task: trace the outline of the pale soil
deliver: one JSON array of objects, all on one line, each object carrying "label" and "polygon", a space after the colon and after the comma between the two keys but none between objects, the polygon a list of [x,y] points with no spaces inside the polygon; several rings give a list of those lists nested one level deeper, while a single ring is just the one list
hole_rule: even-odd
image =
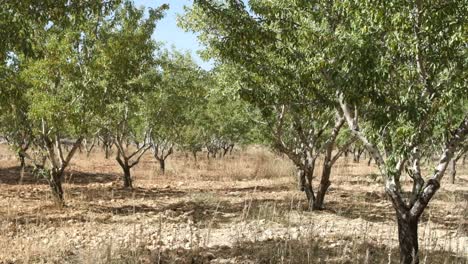
[{"label": "pale soil", "polygon": [[[15,180],[18,173],[17,162],[4,146],[0,148],[0,243],[0,263],[136,263],[120,260],[118,254],[136,254],[137,249],[152,252],[163,252],[167,250],[200,250],[208,263],[256,263],[258,261],[241,257],[251,248],[249,255],[255,254],[254,244],[277,247],[276,241],[306,240],[311,237],[321,239],[320,248],[341,252],[341,256],[334,258],[341,263],[351,260],[359,243],[375,246],[377,251],[383,246],[395,260],[397,237],[393,209],[385,197],[376,168],[367,166],[367,160],[356,163],[342,159],[334,170],[331,187],[326,200],[326,210],[318,212],[305,212],[304,194],[297,190],[293,166],[286,160],[258,148],[250,148],[223,159],[211,160],[201,157],[198,163],[181,155],[169,158],[167,175],[160,175],[155,162],[148,153],[133,172],[135,189],[131,191],[120,188],[120,169],[114,159],[105,160],[102,153],[93,153],[88,159],[84,153],[76,157],[68,173],[65,188],[67,208],[56,208],[50,198],[48,186],[29,175],[24,185],[16,185]],[[468,170],[459,165],[456,185],[451,184],[445,179],[441,189],[427,209],[419,226],[420,247],[427,252],[445,251],[453,256],[468,258]],[[135,255],[136,262],[151,262]]]}]

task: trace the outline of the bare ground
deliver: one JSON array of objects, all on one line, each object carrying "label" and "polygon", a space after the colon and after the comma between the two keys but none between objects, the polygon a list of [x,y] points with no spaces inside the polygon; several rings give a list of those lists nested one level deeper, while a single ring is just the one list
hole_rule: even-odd
[{"label": "bare ground", "polygon": [[[208,160],[202,156],[197,163],[183,155],[170,157],[166,175],[159,174],[157,163],[148,154],[133,171],[136,187],[132,190],[121,189],[121,171],[114,159],[106,160],[101,152],[92,153],[90,157],[79,153],[67,173],[65,188],[67,207],[56,208],[51,199],[48,187],[42,179],[36,179],[28,172],[23,186],[15,184],[19,173],[18,163],[5,146],[0,146],[0,263],[397,263],[398,258],[396,225],[393,210],[386,198],[376,169],[364,160],[357,164],[342,158],[334,169],[330,191],[326,198],[326,210],[318,212],[306,212],[304,194],[297,190],[293,166],[286,160],[258,147],[251,147],[246,150],[238,150],[230,157]],[[441,189],[427,209],[419,226],[422,263],[467,263],[468,255],[468,169],[460,164],[456,184],[450,184],[446,178]]]}]

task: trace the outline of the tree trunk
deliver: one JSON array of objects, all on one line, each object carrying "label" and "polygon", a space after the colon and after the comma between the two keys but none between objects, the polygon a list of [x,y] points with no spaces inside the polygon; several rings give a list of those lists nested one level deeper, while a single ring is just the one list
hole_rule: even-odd
[{"label": "tree trunk", "polygon": [[105,148],[105,159],[109,159],[110,155],[110,149],[106,144],[104,148]]},{"label": "tree trunk", "polygon": [[163,175],[165,174],[165,159],[161,158],[162,159],[158,159],[160,167],[160,170]]},{"label": "tree trunk", "polygon": [[49,185],[56,202],[58,205],[62,206],[64,205],[64,201],[62,184],[62,180],[63,172],[61,172],[56,169],[52,169],[50,173],[49,180]]},{"label": "tree trunk", "polygon": [[229,147],[223,149],[223,153],[222,157],[225,157],[229,150]]},{"label": "tree trunk", "polygon": [[313,209],[314,211],[314,206],[316,198],[314,192],[313,193],[312,181],[315,164],[315,160],[313,160],[310,164],[305,166],[305,168],[300,168],[298,171],[299,180],[299,184],[300,190],[305,192],[308,203],[308,209],[312,211]]},{"label": "tree trunk", "polygon": [[450,181],[453,185],[455,183],[456,171],[456,160],[454,159],[453,158],[450,164],[451,167],[450,172]]},{"label": "tree trunk", "polygon": [[122,168],[124,173],[123,177],[124,183],[124,188],[133,188],[131,175],[130,168],[128,165],[123,165]]},{"label": "tree trunk", "polygon": [[317,194],[316,198],[313,205],[313,210],[322,210],[324,207],[324,199],[327,191],[331,184],[330,180],[331,170],[331,166],[327,164],[329,162],[325,162],[323,166],[323,167],[320,184]]},{"label": "tree trunk", "polygon": [[192,154],[195,162],[197,162],[197,151],[192,151]]},{"label": "tree trunk", "polygon": [[313,177],[310,177],[310,171],[299,170],[299,174],[301,186],[301,190],[305,192],[308,203],[308,209],[312,211],[314,208],[315,201],[315,197],[312,186],[312,181],[308,181],[307,179]]},{"label": "tree trunk", "polygon": [[359,149],[355,148],[353,150],[353,162],[358,163],[359,163],[359,157],[360,159],[359,154]]},{"label": "tree trunk", "polygon": [[400,264],[419,264],[418,249],[418,219],[414,217],[410,217],[409,215],[401,215],[397,212],[398,231],[400,252]]},{"label": "tree trunk", "polygon": [[25,161],[25,156],[21,153],[17,154],[19,155],[20,163],[20,175],[18,181],[18,182],[20,185],[23,184],[24,177],[26,164]]}]

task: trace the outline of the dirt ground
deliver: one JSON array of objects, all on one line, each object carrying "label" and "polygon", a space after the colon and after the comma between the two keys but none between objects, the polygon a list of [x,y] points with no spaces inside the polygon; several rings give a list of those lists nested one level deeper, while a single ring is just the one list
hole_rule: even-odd
[{"label": "dirt ground", "polygon": [[[18,185],[19,163],[6,146],[0,145],[0,263],[398,263],[397,234],[393,209],[385,196],[380,178],[374,165],[368,166],[366,159],[357,164],[350,159],[341,158],[333,170],[332,183],[326,198],[326,210],[308,213],[305,209],[305,195],[298,190],[293,166],[288,160],[257,146],[234,150],[234,154],[218,159],[208,159],[201,154],[197,162],[181,153],[177,153],[169,158],[165,175],[160,173],[155,159],[148,153],[133,170],[134,190],[122,189],[121,171],[115,159],[105,159],[102,151],[97,150],[88,157],[83,152],[75,157],[66,175],[65,193],[66,207],[57,209],[51,198],[48,187],[44,180],[34,178],[28,170],[24,185]],[[419,232],[422,263],[468,263],[468,166],[459,164],[456,184],[450,184],[446,176],[441,188],[425,212],[419,226]],[[316,174],[320,173],[319,165]]]}]

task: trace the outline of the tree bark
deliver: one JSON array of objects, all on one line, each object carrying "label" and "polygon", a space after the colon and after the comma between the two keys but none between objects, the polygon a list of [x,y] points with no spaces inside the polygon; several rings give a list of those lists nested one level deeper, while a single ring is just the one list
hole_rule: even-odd
[{"label": "tree bark", "polygon": [[363,151],[363,149],[359,148],[354,148],[353,151],[353,162],[358,163],[360,162],[360,158]]},{"label": "tree bark", "polygon": [[49,181],[49,185],[56,202],[59,206],[63,206],[64,204],[64,199],[63,194],[64,194],[62,186],[63,172],[54,169],[50,172]]},{"label": "tree bark", "polygon": [[316,198],[313,189],[312,183],[313,175],[315,167],[315,159],[314,159],[308,164],[307,164],[298,170],[299,182],[299,184],[300,190],[305,192],[308,203],[308,209],[312,211],[313,209],[314,211],[314,206]]},{"label": "tree bark", "polygon": [[163,175],[165,174],[165,167],[166,169],[165,163],[165,159],[158,159],[160,167],[160,170]]},{"label": "tree bark", "polygon": [[450,181],[453,185],[455,183],[456,171],[456,159],[452,159],[451,163],[450,164],[451,168],[450,173]]},{"label": "tree bark", "polygon": [[400,252],[400,264],[419,264],[418,249],[418,218],[414,217],[410,217],[409,214],[403,215],[397,211],[398,232]]},{"label": "tree bark", "polygon": [[25,158],[24,154],[20,153],[19,152],[20,166],[20,175],[18,180],[18,184],[23,184],[24,177],[26,164],[25,159]]},{"label": "tree bark", "polygon": [[322,210],[324,207],[324,199],[327,191],[331,184],[330,180],[331,170],[332,167],[326,163],[324,163],[319,187],[316,198],[313,205],[313,210]]},{"label": "tree bark", "polygon": [[133,188],[131,175],[130,168],[131,167],[125,166],[123,167],[122,168],[124,173],[123,177],[124,183],[124,188]]},{"label": "tree bark", "polygon": [[131,167],[129,164],[127,159],[125,158],[121,159],[120,154],[118,154],[116,158],[116,159],[118,163],[121,167],[123,171],[123,178],[124,188],[128,188],[132,189],[133,188],[131,174]]},{"label": "tree bark", "polygon": [[109,159],[110,155],[110,148],[106,145],[104,146],[105,152],[105,159]]},{"label": "tree bark", "polygon": [[225,157],[229,150],[229,146],[228,148],[225,148],[223,149],[223,153],[222,157]]}]

